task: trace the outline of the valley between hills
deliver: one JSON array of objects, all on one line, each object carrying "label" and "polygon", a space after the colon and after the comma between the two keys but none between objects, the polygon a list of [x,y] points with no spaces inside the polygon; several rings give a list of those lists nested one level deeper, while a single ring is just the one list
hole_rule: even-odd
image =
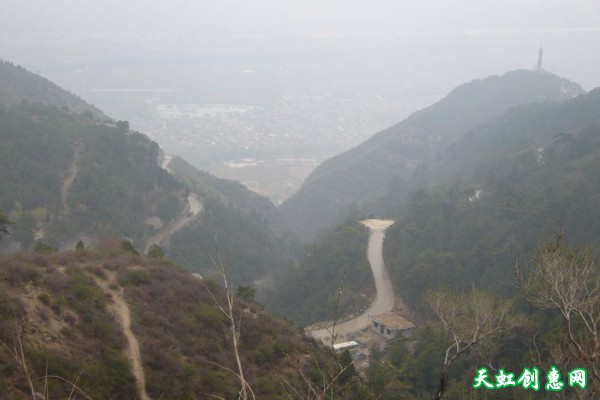
[{"label": "valley between hills", "polygon": [[[198,170],[181,157],[166,154],[156,142],[45,79],[7,61],[1,61],[0,76],[0,105],[0,399],[344,399],[479,399],[483,392],[474,386],[474,377],[485,368],[497,399],[544,397],[549,390],[533,391],[519,383],[501,388],[500,373],[539,369],[544,383],[559,370],[567,383],[560,388],[565,398],[594,399],[600,389],[600,362],[598,324],[600,270],[596,261],[600,228],[600,89],[585,91],[580,85],[541,69],[513,71],[464,83],[437,102],[317,166],[296,193],[279,206],[241,185]],[[573,370],[586,375],[586,387],[577,384]]]}]

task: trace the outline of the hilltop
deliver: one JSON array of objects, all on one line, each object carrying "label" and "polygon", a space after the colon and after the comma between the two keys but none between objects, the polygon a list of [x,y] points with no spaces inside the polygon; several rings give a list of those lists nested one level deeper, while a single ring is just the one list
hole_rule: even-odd
[{"label": "hilltop", "polygon": [[356,212],[369,213],[383,211],[379,201],[394,187],[407,195],[420,183],[413,179],[413,175],[423,163],[434,159],[445,151],[448,146],[474,127],[501,115],[512,107],[535,102],[568,100],[584,92],[579,85],[549,73],[523,70],[510,72],[500,76],[495,76],[461,85],[436,104],[417,112],[398,124],[378,133],[365,142],[351,150],[327,160],[312,173],[298,192],[280,207],[286,219],[304,241],[312,240],[319,234],[341,222],[349,215]]},{"label": "hilltop", "polygon": [[9,106],[19,104],[23,102],[38,103],[46,105],[52,105],[57,108],[70,111],[78,114],[87,113],[99,119],[109,119],[104,113],[95,107],[89,104],[74,94],[70,93],[48,80],[36,74],[31,73],[22,67],[0,59],[0,106]]}]

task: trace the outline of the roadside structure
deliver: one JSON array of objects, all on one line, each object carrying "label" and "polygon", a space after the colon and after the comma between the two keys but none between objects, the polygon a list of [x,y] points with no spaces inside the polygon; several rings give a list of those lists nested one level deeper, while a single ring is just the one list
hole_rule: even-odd
[{"label": "roadside structure", "polygon": [[410,336],[414,330],[415,326],[413,323],[393,312],[387,312],[382,314],[372,315],[369,316],[369,326],[371,330],[383,336],[388,339],[394,339],[400,334],[406,336]]}]

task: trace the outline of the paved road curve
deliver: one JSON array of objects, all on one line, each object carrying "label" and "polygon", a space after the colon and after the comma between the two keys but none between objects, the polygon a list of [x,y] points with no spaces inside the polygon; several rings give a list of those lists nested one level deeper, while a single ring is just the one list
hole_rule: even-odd
[{"label": "paved road curve", "polygon": [[[335,332],[338,336],[336,342],[341,342],[346,340],[346,334],[358,331],[368,326],[368,316],[382,313],[393,310],[395,302],[395,297],[393,287],[387,270],[383,260],[382,247],[386,229],[395,222],[391,220],[364,220],[360,222],[370,229],[370,233],[367,254],[374,278],[376,289],[376,296],[375,300],[367,310],[357,317],[339,324],[335,328]],[[326,328],[312,331],[307,331],[311,336],[326,343],[330,343],[332,326]]]},{"label": "paved road curve", "polygon": [[204,210],[203,204],[196,194],[193,193],[188,196],[188,202],[178,218],[170,224],[148,238],[145,243],[143,251],[143,254],[147,254],[150,248],[153,244],[162,245],[174,233],[179,230],[202,214]]}]

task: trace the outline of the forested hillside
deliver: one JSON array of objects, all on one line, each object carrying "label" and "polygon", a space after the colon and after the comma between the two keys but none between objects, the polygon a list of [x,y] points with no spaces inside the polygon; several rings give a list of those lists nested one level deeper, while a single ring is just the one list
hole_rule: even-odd
[{"label": "forested hillside", "polygon": [[[511,301],[510,323],[514,326],[511,334],[480,345],[479,349],[468,352],[449,368],[447,399],[461,399],[472,385],[475,370],[485,365],[520,373],[523,366],[536,365],[543,371],[555,364],[564,374],[572,368],[581,367],[588,369],[589,383],[586,390],[572,390],[565,398],[595,399],[600,381],[593,371],[600,363],[594,344],[598,337],[594,329],[600,299],[597,295],[600,266],[597,262],[600,232],[598,201],[600,197],[600,125],[593,124],[576,131],[557,135],[541,150],[525,149],[489,164],[480,172],[481,186],[474,188],[457,179],[435,189],[414,194],[404,218],[389,229],[384,244],[384,256],[398,292],[421,319],[410,354],[403,345],[391,345],[385,358],[399,371],[407,371],[399,377],[390,378],[406,390],[398,398],[410,399],[427,397],[438,388],[445,350],[453,343],[449,332],[465,332],[452,326],[445,332],[428,299],[429,291],[442,287],[458,291],[459,295],[448,299],[446,309],[457,311],[466,327],[469,323],[469,312],[459,306],[474,286]],[[494,392],[495,399],[524,398],[537,399],[547,398],[547,392],[527,393],[518,387]],[[491,315],[501,312],[499,308],[486,311]]]},{"label": "forested hillside", "polygon": [[269,200],[248,190],[239,183],[216,178],[191,166],[181,158],[174,157],[170,162],[168,167],[172,175],[189,190],[200,195],[206,212],[201,219],[184,227],[170,238],[169,256],[178,263],[192,269],[198,269],[204,274],[214,273],[211,257],[215,258],[218,250],[229,268],[236,273],[234,277],[236,283],[251,283],[280,270],[290,264],[298,251],[295,236],[290,233],[279,212]]},{"label": "forested hillside", "polygon": [[367,259],[368,229],[354,221],[350,220],[317,242],[305,246],[298,263],[274,275],[265,291],[265,303],[269,309],[281,316],[285,316],[301,326],[320,321],[331,320],[361,311],[371,303],[374,297],[374,282]]},{"label": "forested hillside", "polygon": [[413,173],[420,164],[434,158],[445,151],[446,147],[458,139],[472,128],[502,114],[512,107],[535,102],[567,100],[583,92],[579,85],[545,72],[531,71],[514,71],[507,74],[474,81],[460,86],[439,102],[414,114],[400,123],[377,134],[362,144],[351,150],[326,161],[311,174],[298,192],[282,205],[282,210],[290,225],[306,240],[315,239],[316,235],[344,220],[347,215],[357,212],[367,213],[383,211],[379,202],[391,189],[402,192],[406,199],[410,192],[408,186],[413,187]]},{"label": "forested hillside", "polygon": [[552,237],[562,231],[569,240],[578,245],[596,244],[600,235],[599,209],[596,202],[600,196],[600,125],[593,124],[574,132],[558,134],[541,150],[527,149],[484,166],[479,171],[480,185],[476,187],[465,185],[460,179],[431,191],[419,191],[413,197],[405,218],[389,229],[384,246],[385,256],[399,291],[411,306],[417,307],[425,290],[446,283],[458,288],[465,288],[474,283],[503,294],[514,294],[513,268],[517,259],[529,257],[540,240]]},{"label": "forested hillside", "polygon": [[[296,250],[294,235],[290,235],[278,211],[268,200],[250,192],[239,184],[218,179],[197,170],[178,158],[173,160],[172,174],[161,167],[162,152],[158,145],[141,133],[131,131],[126,121],[113,122],[100,119],[92,112],[74,112],[62,103],[74,97],[65,92],[58,96],[46,98],[52,84],[11,64],[3,63],[0,69],[0,79],[10,80],[10,85],[1,87],[8,93],[27,92],[29,101],[0,107],[0,213],[6,214],[14,224],[10,227],[11,235],[1,245],[3,251],[29,250],[38,242],[61,248],[74,248],[79,239],[87,246],[96,247],[106,240],[128,240],[140,251],[145,251],[153,244],[163,245],[168,256],[203,274],[214,273],[211,258],[218,252],[213,241],[217,238],[224,258],[235,273],[237,284],[252,282],[285,265]],[[192,210],[189,201],[190,194],[197,202],[196,209]]]},{"label": "forested hillside", "polygon": [[[600,361],[593,351],[597,338],[593,327],[598,317],[597,281],[599,266],[593,261],[598,255],[600,228],[597,203],[600,196],[600,135],[598,90],[564,103],[523,106],[510,111],[498,119],[471,131],[424,171],[433,180],[438,174],[449,179],[433,188],[415,192],[401,219],[388,230],[384,244],[384,256],[398,292],[413,310],[430,323],[423,323],[416,336],[414,353],[410,355],[401,347],[391,351],[389,360],[399,369],[409,372],[398,383],[410,388],[406,391],[417,398],[433,392],[438,386],[444,351],[451,342],[449,336],[435,322],[438,318],[431,314],[432,306],[425,293],[442,286],[458,291],[463,300],[472,286],[481,288],[513,302],[512,316],[523,319],[517,323],[513,334],[475,352],[475,357],[465,357],[449,370],[450,390],[444,398],[457,399],[464,395],[462,389],[473,383],[473,372],[486,360],[487,365],[504,366],[518,373],[522,365],[556,365],[564,371],[576,367],[586,367],[591,377],[587,392],[570,393],[566,398],[595,398],[600,378],[592,373]],[[577,296],[567,308],[583,313],[574,315],[551,301],[568,301],[568,292]],[[521,389],[495,392],[497,398],[524,397]],[[460,301],[449,299],[448,311]],[[527,398],[545,398],[541,393]],[[436,374],[421,373],[434,370]]]},{"label": "forested hillside", "polygon": [[30,248],[36,237],[57,246],[70,239],[85,236],[100,238],[112,235],[126,237],[139,241],[153,229],[145,223],[147,218],[154,216],[166,222],[172,220],[183,207],[183,187],[157,164],[159,146],[140,133],[129,132],[126,127],[103,123],[85,115],[77,115],[48,106],[33,104],[22,104],[7,110],[0,110],[0,134],[3,145],[0,151],[0,165],[3,172],[0,187],[0,208],[16,223],[10,240],[16,240],[25,248]]}]

